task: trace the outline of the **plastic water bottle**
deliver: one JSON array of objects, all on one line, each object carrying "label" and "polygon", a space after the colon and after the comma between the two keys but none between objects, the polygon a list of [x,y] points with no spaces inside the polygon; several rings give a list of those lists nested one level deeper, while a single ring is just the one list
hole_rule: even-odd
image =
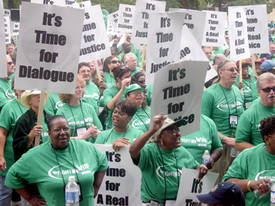
[{"label": "plastic water bottle", "polygon": [[275,185],[273,181],[272,184],[273,182],[271,189],[270,202],[270,206],[275,206]]},{"label": "plastic water bottle", "polygon": [[208,150],[205,150],[205,151],[202,157],[202,164],[206,164],[205,165],[210,162],[210,155]]},{"label": "plastic water bottle", "polygon": [[[258,189],[255,189],[253,192],[255,197],[259,199],[260,199],[265,196],[265,195],[269,193],[270,192],[264,194],[260,193]],[[271,190],[271,187],[269,183],[266,183],[269,188],[269,192]]]},{"label": "plastic water bottle", "polygon": [[66,186],[65,189],[65,200],[66,206],[79,206],[79,195],[80,191],[79,187],[75,181],[75,177],[73,176],[69,176],[69,181]]}]

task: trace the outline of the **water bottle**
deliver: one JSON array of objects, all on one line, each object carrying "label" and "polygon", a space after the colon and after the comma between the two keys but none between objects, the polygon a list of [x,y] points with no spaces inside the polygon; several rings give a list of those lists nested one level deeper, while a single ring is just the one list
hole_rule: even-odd
[{"label": "water bottle", "polygon": [[208,150],[205,150],[205,151],[202,157],[202,164],[206,164],[205,165],[210,162],[210,155]]},{"label": "water bottle", "polygon": [[66,206],[79,206],[79,197],[80,191],[79,187],[75,181],[75,177],[73,176],[69,176],[69,181],[66,186],[65,189],[65,202]]},{"label": "water bottle", "polygon": [[[258,189],[255,189],[253,192],[255,197],[259,199],[260,199],[265,196],[265,195],[269,193],[270,192],[264,194],[260,193]],[[269,188],[269,192],[271,190],[271,187],[269,183],[266,183]]]},{"label": "water bottle", "polygon": [[271,189],[270,202],[270,206],[275,206],[275,185],[273,181],[272,184],[273,182]]}]

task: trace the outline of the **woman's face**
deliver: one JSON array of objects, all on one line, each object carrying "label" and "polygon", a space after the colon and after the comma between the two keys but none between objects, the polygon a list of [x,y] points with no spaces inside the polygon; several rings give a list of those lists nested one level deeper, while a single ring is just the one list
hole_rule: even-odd
[{"label": "woman's face", "polygon": [[110,62],[108,65],[108,67],[110,70],[110,71],[114,68],[120,65],[120,62],[117,57],[114,57]]},{"label": "woman's face", "polygon": [[132,118],[133,117],[130,117],[118,107],[115,107],[115,108],[112,115],[112,122],[113,126],[120,128],[126,128],[127,124],[129,123]]},{"label": "woman's face", "polygon": [[137,89],[139,90],[135,90],[130,92],[129,93],[126,97],[129,101],[133,102],[138,108],[142,106],[141,105],[144,100],[144,98],[143,93],[141,89]]},{"label": "woman's face", "polygon": [[171,151],[172,150],[181,146],[181,135],[180,135],[178,127],[175,125],[171,125],[171,126],[163,130],[162,131],[158,137],[160,142],[163,142],[163,149]]},{"label": "woman's face", "polygon": [[74,93],[73,98],[80,99],[83,97],[83,87],[79,81],[77,81],[76,84],[75,91],[75,95]]},{"label": "woman's face", "polygon": [[69,144],[70,136],[70,129],[67,120],[64,118],[57,118],[51,122],[50,127],[48,131],[49,136],[51,139],[52,144],[55,148],[62,149],[67,148],[65,147]]},{"label": "woman's face", "polygon": [[123,75],[120,79],[118,78],[117,78],[119,83],[123,83],[121,82],[125,79],[129,79],[129,80],[126,85],[127,86],[129,86],[131,82],[131,72],[130,71],[124,74]]},{"label": "woman's face", "polygon": [[[34,94],[36,95],[31,95],[28,100],[28,104],[32,107],[30,108],[39,108],[40,96],[40,94]],[[46,100],[45,101],[46,103]],[[45,106],[45,103],[44,104]]]},{"label": "woman's face", "polygon": [[261,65],[261,63],[255,63],[255,70],[257,74],[258,75],[262,74]]},{"label": "woman's face", "polygon": [[137,81],[137,84],[143,88],[145,89],[146,85],[145,84],[145,76],[140,76]]}]

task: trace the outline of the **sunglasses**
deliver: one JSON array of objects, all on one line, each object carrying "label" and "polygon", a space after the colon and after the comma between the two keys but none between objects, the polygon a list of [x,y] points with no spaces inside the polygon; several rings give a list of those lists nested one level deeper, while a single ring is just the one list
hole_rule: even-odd
[{"label": "sunglasses", "polygon": [[267,93],[269,93],[272,89],[275,93],[275,86],[273,87],[268,87],[261,89],[263,91]]},{"label": "sunglasses", "polygon": [[239,69],[237,68],[231,68],[229,69],[223,69],[221,70],[226,70],[232,72],[234,72],[236,70],[238,73],[239,71]]},{"label": "sunglasses", "polygon": [[121,62],[117,60],[116,60],[111,61],[112,64],[116,64]]},{"label": "sunglasses", "polygon": [[15,63],[13,62],[7,62],[7,64],[11,65]]},{"label": "sunglasses", "polygon": [[143,81],[136,81],[141,84],[146,82],[144,81],[146,80],[141,80]]}]

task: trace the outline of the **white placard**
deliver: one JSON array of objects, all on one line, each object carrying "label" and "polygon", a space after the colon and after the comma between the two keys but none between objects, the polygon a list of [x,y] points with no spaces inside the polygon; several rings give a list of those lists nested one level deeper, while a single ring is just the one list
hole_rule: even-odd
[{"label": "white placard", "polygon": [[117,31],[120,32],[126,32],[131,33],[132,31],[133,22],[133,18],[135,11],[135,6],[131,5],[123,4],[119,4],[119,11],[118,20]]},{"label": "white placard", "polygon": [[148,33],[148,40],[146,56],[146,85],[150,84],[154,82],[155,73],[163,68],[167,65],[175,61],[179,61],[180,57],[180,45],[182,27],[183,21],[184,13],[176,12],[171,13],[154,13],[150,14],[150,17]]},{"label": "white placard", "polygon": [[[6,61],[7,63],[6,57],[6,53],[5,36],[4,19],[5,18],[0,18],[0,48],[3,48],[0,51],[0,61],[2,62],[0,70],[0,77],[6,77],[7,75],[7,66]],[[0,0],[0,16],[4,16],[3,2],[4,1]]]},{"label": "white placard", "polygon": [[204,28],[202,45],[204,46],[208,46],[219,47],[223,46],[224,41],[225,25],[227,13],[225,12],[209,11],[205,11],[206,13],[205,25]]},{"label": "white placard", "polygon": [[65,6],[65,0],[31,0],[31,3],[44,4],[49,5],[64,6]]},{"label": "white placard", "polygon": [[200,126],[201,102],[205,77],[206,73],[206,69],[201,68],[207,68],[208,61],[183,61],[178,63],[168,65],[159,71],[155,75],[155,79],[153,87],[153,91],[151,107],[151,125],[153,122],[153,117],[161,112],[165,115],[169,115],[169,119],[170,118],[174,120],[185,119],[186,123],[183,130],[181,130],[181,135],[185,136],[199,130]]},{"label": "white placard", "polygon": [[11,28],[13,28],[12,31],[12,36],[18,36],[19,35],[19,31],[20,23],[18,22],[12,22],[13,27]]},{"label": "white placard", "polygon": [[85,13],[83,26],[82,33],[81,47],[80,51],[79,62],[89,62],[95,60],[96,60],[107,57],[111,55],[109,43],[106,30],[100,5],[96,5],[94,6],[85,8]]},{"label": "white placard", "polygon": [[16,74],[15,89],[37,89],[43,91],[62,93],[75,93],[75,86],[78,62],[83,20],[85,10],[72,8],[22,2],[20,28],[20,36],[18,44],[17,59],[17,69]]},{"label": "white placard", "polygon": [[79,2],[79,7],[81,8],[85,8],[93,6],[91,5],[91,1],[90,0],[86,1],[88,0]]},{"label": "white placard", "polygon": [[9,16],[10,18],[11,13],[12,12],[8,9],[4,9],[4,16]]},{"label": "white placard", "polygon": [[204,176],[202,180],[198,180],[199,171],[190,169],[183,168],[182,171],[179,189],[175,206],[180,206],[187,205],[185,206],[198,205],[207,205],[202,203],[198,200],[198,199],[196,195],[205,194],[209,193],[209,192],[213,187],[218,176],[218,174],[216,173],[209,172]]},{"label": "white placard", "polygon": [[8,16],[4,16],[4,24],[5,38],[5,42],[6,44],[11,42],[10,29],[11,31],[10,22],[10,17]]},{"label": "white placard", "polygon": [[257,53],[268,53],[269,51],[269,37],[267,15],[267,11],[266,4],[262,5],[252,5],[244,6],[246,13],[247,26],[248,42],[249,46],[250,54]]},{"label": "white placard", "polygon": [[117,33],[118,19],[119,11],[115,11],[117,12],[114,12],[108,15],[107,17],[111,24],[114,32]]},{"label": "white placard", "polygon": [[140,46],[140,44],[147,44],[148,29],[148,25],[151,13],[161,12],[165,12],[166,2],[164,1],[159,1],[141,0],[137,0],[136,2],[134,19],[133,22],[133,28],[132,32],[131,43],[134,43],[135,48]]},{"label": "white placard", "polygon": [[[108,168],[106,172],[99,191],[97,196],[94,201],[94,206],[107,205],[128,205],[130,206],[141,205],[142,202],[140,198],[141,174],[140,169],[135,166],[132,162],[129,151],[129,147],[124,147],[118,152],[114,152],[112,145],[105,145],[95,144],[95,147],[101,151],[106,154],[108,161]],[[119,202],[121,204],[116,204]]]},{"label": "white placard", "polygon": [[217,73],[207,58],[205,54],[198,43],[194,37],[191,32],[185,24],[182,29],[181,46],[180,57],[181,61],[185,60],[189,60],[204,61],[209,62],[208,66],[205,68],[200,68],[203,70],[207,70],[206,76],[204,82],[206,82],[208,81],[217,75]]},{"label": "white placard", "polygon": [[202,24],[205,22],[206,16],[206,12],[193,10],[183,9],[174,8],[170,8],[169,11],[177,12],[181,12],[185,13],[184,20],[184,24],[182,25],[186,25],[189,29],[197,41],[200,46],[202,45],[203,36],[204,26],[206,25]]},{"label": "white placard", "polygon": [[229,29],[230,49],[230,57],[235,61],[248,58],[250,57],[249,47],[248,46],[247,26],[246,17],[246,12],[244,8],[245,7],[230,7],[228,8],[229,16],[228,14],[229,24]]},{"label": "white placard", "polygon": [[[115,33],[113,29],[112,23],[111,22],[109,18],[108,19],[109,14],[107,17],[107,34],[110,35],[114,35]],[[111,46],[113,45],[109,43],[110,47]]]}]

